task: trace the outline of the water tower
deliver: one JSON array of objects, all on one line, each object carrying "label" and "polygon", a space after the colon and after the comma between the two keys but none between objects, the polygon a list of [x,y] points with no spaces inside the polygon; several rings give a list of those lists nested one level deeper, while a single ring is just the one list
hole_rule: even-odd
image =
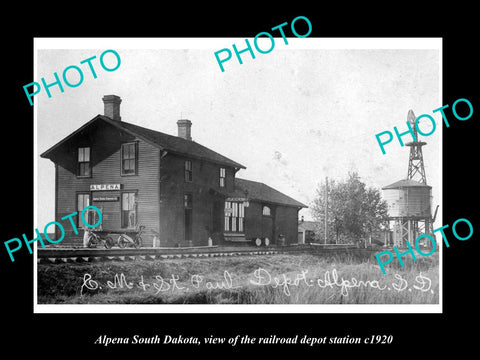
[{"label": "water tower", "polygon": [[425,233],[433,236],[433,227],[434,216],[432,219],[431,202],[432,198],[431,191],[431,186],[427,185],[423,159],[422,146],[426,145],[426,142],[419,141],[415,123],[416,118],[412,110],[409,110],[407,118],[411,124],[415,135],[416,140],[405,144],[410,150],[407,178],[396,182],[382,188],[384,197],[388,204],[389,220],[393,222],[393,241],[395,246],[406,247],[407,240],[413,246],[417,237],[421,234]]}]

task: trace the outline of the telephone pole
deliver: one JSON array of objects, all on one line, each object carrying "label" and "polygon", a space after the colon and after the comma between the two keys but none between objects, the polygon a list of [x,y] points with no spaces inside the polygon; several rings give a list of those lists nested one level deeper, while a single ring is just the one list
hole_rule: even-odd
[{"label": "telephone pole", "polygon": [[324,241],[326,245],[327,243],[327,233],[328,233],[327,229],[328,207],[328,177],[326,177],[325,182],[325,236]]}]

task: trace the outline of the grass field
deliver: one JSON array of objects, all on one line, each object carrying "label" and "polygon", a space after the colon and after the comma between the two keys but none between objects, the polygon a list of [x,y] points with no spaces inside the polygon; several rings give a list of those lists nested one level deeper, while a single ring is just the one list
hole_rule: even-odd
[{"label": "grass field", "polygon": [[439,274],[438,253],[415,262],[409,261],[403,269],[398,265],[388,267],[384,276],[374,260],[357,259],[351,255],[325,257],[309,254],[248,256],[216,258],[196,258],[122,262],[118,261],[98,263],[38,265],[38,303],[101,304],[107,303],[122,304],[159,304],[178,303],[215,304],[221,303],[238,304],[437,304],[439,300]]}]

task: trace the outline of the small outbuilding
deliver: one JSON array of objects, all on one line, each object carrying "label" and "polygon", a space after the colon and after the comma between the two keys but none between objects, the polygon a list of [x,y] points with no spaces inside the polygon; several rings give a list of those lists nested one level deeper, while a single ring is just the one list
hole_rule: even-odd
[{"label": "small outbuilding", "polygon": [[312,242],[316,242],[316,235],[317,235],[320,228],[320,222],[314,221],[304,221],[303,219],[299,222],[298,227],[298,243],[301,244],[307,244]]}]

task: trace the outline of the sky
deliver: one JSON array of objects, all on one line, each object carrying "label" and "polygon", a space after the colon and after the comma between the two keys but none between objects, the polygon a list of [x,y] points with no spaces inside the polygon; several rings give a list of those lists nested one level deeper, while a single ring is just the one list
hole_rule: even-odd
[{"label": "sky", "polygon": [[[242,38],[176,39],[35,39],[36,57],[35,81],[53,82],[55,71],[60,77],[67,66],[76,65],[83,70],[84,80],[77,88],[65,86],[62,94],[57,86],[50,88],[51,98],[42,90],[35,98],[36,148],[36,225],[42,227],[54,219],[54,164],[39,155],[99,114],[103,114],[102,96],[112,93],[121,97],[121,116],[124,121],[173,135],[177,134],[176,120],[183,118],[191,120],[193,140],[247,167],[237,172],[237,177],[262,182],[307,205],[312,205],[319,184],[327,177],[338,181],[346,178],[351,171],[356,171],[369,187],[380,188],[407,177],[409,148],[400,146],[396,139],[386,146],[386,155],[382,153],[374,135],[397,126],[400,131],[405,131],[408,111],[412,109],[416,115],[429,114],[437,121],[436,132],[422,140],[428,143],[423,149],[427,183],[432,186],[433,206],[441,205],[441,115],[431,113],[441,105],[441,41],[437,39],[354,39],[288,38],[288,45],[276,37],[275,48],[269,54],[260,54],[254,50],[256,58],[252,59],[248,53],[242,54],[243,64],[239,64],[234,55],[230,61],[224,63],[225,72],[221,72],[214,55],[215,51],[235,45],[240,49],[245,42]],[[121,63],[117,70],[109,72],[103,70],[99,63],[100,56],[106,49],[113,49],[120,55]],[[93,56],[97,79],[93,78],[87,65],[79,62]],[[115,66],[115,58],[107,53],[104,58],[107,67]],[[309,208],[300,211],[307,221],[313,219]],[[428,132],[430,123],[419,123],[423,132]],[[74,71],[69,71],[70,82],[76,82]]]}]

